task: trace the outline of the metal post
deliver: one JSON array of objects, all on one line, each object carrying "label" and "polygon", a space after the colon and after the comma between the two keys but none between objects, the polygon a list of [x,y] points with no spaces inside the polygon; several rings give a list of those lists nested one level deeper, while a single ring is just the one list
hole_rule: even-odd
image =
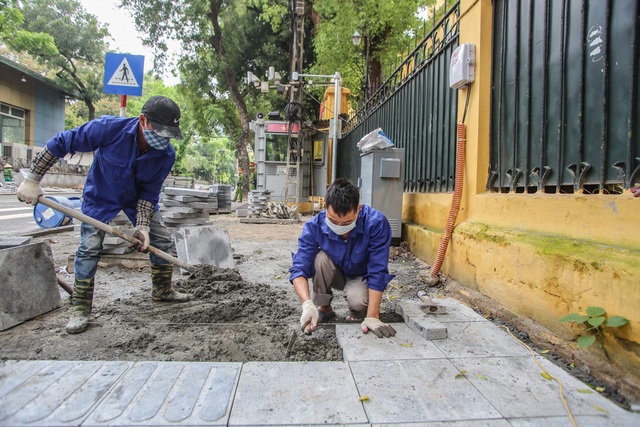
[{"label": "metal post", "polygon": [[333,133],[332,156],[332,172],[331,176],[332,178],[332,182],[335,181],[337,172],[337,154],[338,140],[340,136],[341,125],[340,120],[341,92],[340,78],[340,73],[336,72],[334,76],[334,120]]},{"label": "metal post", "polygon": [[371,86],[370,81],[369,58],[369,39],[368,32],[365,31],[365,51],[366,49],[365,56],[365,105],[367,104],[369,99],[370,93],[370,88]]},{"label": "metal post", "polygon": [[119,115],[121,117],[126,117],[126,109],[127,95],[121,95],[121,99]]}]

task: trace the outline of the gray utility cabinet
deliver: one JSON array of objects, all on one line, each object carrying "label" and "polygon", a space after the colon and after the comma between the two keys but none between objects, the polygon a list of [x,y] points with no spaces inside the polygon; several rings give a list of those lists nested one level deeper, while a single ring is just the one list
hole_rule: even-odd
[{"label": "gray utility cabinet", "polygon": [[375,150],[361,154],[361,172],[359,183],[361,194],[361,203],[371,206],[384,214],[390,223],[392,231],[392,241],[395,245],[400,242],[402,230],[402,212],[404,181],[405,148],[388,148],[387,149]]}]

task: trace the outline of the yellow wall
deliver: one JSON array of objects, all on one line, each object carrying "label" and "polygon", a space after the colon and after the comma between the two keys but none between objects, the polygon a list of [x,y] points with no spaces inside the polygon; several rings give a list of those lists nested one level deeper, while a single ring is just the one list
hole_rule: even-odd
[{"label": "yellow wall", "polygon": [[[19,71],[9,67],[4,64],[0,64],[0,102],[23,109],[29,112],[35,111],[35,82],[29,77],[26,78],[27,82],[21,82],[21,74]],[[26,126],[25,131],[25,145],[34,146],[34,137],[35,133],[34,124],[34,119],[26,116],[25,121]]]},{"label": "yellow wall", "polygon": [[[575,338],[577,330],[557,321],[570,312],[583,312],[591,305],[604,307],[609,315],[622,315],[630,320],[629,325],[615,331],[615,335],[620,338],[607,343],[616,364],[638,375],[640,359],[640,200],[633,198],[628,190],[622,195],[499,194],[486,192],[487,172],[489,163],[492,7],[492,0],[461,0],[460,44],[468,42],[476,46],[476,79],[470,88],[459,92],[458,117],[462,118],[467,90],[471,90],[466,122],[465,178],[460,211],[441,271],[459,282],[488,296],[516,314],[533,319],[565,338]],[[403,208],[403,237],[416,255],[430,264],[435,260],[452,201],[452,194],[425,194],[405,193]]]}]

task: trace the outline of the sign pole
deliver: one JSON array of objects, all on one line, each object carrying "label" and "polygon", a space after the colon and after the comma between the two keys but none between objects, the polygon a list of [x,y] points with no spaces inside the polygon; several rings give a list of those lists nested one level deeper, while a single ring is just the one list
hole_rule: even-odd
[{"label": "sign pole", "polygon": [[126,117],[126,109],[127,95],[121,95],[120,110],[120,117]]}]

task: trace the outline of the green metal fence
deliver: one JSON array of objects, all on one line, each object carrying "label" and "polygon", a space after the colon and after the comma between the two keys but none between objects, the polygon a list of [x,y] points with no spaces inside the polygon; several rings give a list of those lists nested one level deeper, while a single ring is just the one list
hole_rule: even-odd
[{"label": "green metal fence", "polygon": [[618,193],[634,184],[640,171],[640,115],[638,38],[640,22],[638,0],[567,0],[563,1],[541,0],[516,1],[494,0],[493,73],[491,116],[491,148],[488,187],[490,191],[524,193],[542,192],[549,193]]},{"label": "green metal fence", "polygon": [[448,73],[451,54],[458,45],[458,31],[459,2],[445,11],[444,15],[415,47],[403,62],[392,70],[390,75],[359,111],[346,124],[343,136],[338,145],[337,177],[347,177],[356,181],[360,172],[360,154],[356,144],[365,135],[377,128],[382,128],[398,148],[406,148],[404,190],[408,192],[453,192],[455,173],[455,133],[457,102],[457,92],[449,88]]}]

